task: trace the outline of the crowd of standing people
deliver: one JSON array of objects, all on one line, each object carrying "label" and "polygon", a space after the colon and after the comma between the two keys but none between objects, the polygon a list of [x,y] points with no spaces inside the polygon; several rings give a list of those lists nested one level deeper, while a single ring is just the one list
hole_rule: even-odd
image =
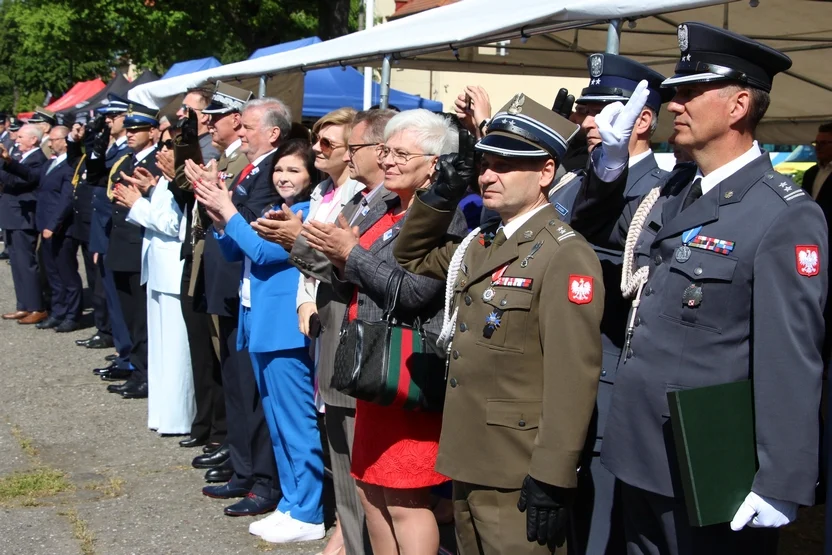
[{"label": "crowd of standing people", "polygon": [[[226,516],[266,516],[249,524],[250,533],[277,544],[325,538],[323,496],[326,460],[332,473],[337,523],[323,554],[433,555],[441,551],[439,525],[453,522],[459,554],[552,553],[566,541],[571,554],[775,553],[778,528],[796,519],[798,505],[812,505],[818,477],[821,374],[825,363],[828,232],[824,212],[805,191],[775,171],[753,135],[767,108],[774,77],[791,66],[788,56],[745,37],[693,21],[679,26],[680,61],[671,79],[627,57],[600,53],[588,57],[589,84],[577,99],[561,93],[551,109],[521,93],[493,114],[487,91],[472,85],[460,93],[452,113],[341,108],[316,121],[311,131],[296,123],[286,103],[224,83],[188,91],[173,123],[153,109],[113,96],[86,122],[64,122],[42,108],[25,125],[8,117],[0,141],[0,215],[18,303],[3,319],[62,333],[78,330],[83,309],[78,250],[92,292],[95,333],[78,347],[113,350],[106,366],[92,371],[124,399],[148,398],[147,428],[163,436],[183,436],[181,448],[203,448],[191,465],[206,470],[204,496],[229,500]],[[758,472],[733,521],[706,527],[690,526],[669,427],[668,392],[750,379],[753,384]],[[664,104],[674,118],[673,141],[681,160],[671,173],[659,169],[649,145]],[[371,398],[358,393],[379,367],[393,389]],[[382,344],[371,342],[377,324],[386,326]],[[439,393],[440,408],[424,400]],[[429,360],[431,375],[418,373]]]}]

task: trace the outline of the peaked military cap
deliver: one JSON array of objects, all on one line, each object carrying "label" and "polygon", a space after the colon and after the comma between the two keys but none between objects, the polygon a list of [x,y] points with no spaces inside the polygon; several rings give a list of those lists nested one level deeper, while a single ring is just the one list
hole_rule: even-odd
[{"label": "peaked military cap", "polygon": [[34,115],[30,119],[29,117],[28,123],[34,124],[37,123],[46,123],[52,126],[57,125],[57,120],[54,112],[51,111],[44,108],[36,108]]},{"label": "peaked military cap", "polygon": [[564,155],[569,143],[580,127],[523,94],[519,93],[513,97],[511,101],[498,111],[488,124],[487,133],[476,145],[477,150],[505,157],[551,157],[558,160]]},{"label": "peaked military cap", "polygon": [[681,53],[681,58],[676,67],[674,76],[664,81],[663,86],[672,87],[682,84],[730,80],[769,92],[775,75],[790,68],[792,64],[791,59],[781,52],[734,32],[700,22],[688,22],[678,26],[678,40]]},{"label": "peaked military cap", "polygon": [[217,81],[212,97],[212,101],[210,105],[202,111],[205,114],[226,114],[241,111],[243,106],[247,102],[253,97],[253,92],[236,87],[220,81]]},{"label": "peaked military cap", "polygon": [[12,131],[18,131],[21,127],[22,125],[21,120],[11,115],[10,119],[10,123],[9,130]]},{"label": "peaked military cap", "polygon": [[137,129],[153,127],[158,127],[159,123],[157,116],[158,112],[155,108],[151,108],[140,104],[131,102],[128,106],[125,119],[123,125],[124,129]]},{"label": "peaked military cap", "polygon": [[583,89],[581,95],[576,102],[582,104],[593,102],[608,103],[618,101],[625,102],[630,98],[636,87],[641,80],[647,80],[649,95],[646,105],[658,112],[662,104],[670,100],[674,94],[672,89],[662,89],[662,84],[665,78],[662,74],[638,62],[623,56],[612,54],[595,53],[588,57],[587,65],[590,75],[589,87]]},{"label": "peaked military cap", "polygon": [[0,113],[0,124],[5,124],[7,120],[7,118],[6,114],[4,114]]},{"label": "peaked military cap", "polygon": [[112,93],[109,93],[106,100],[103,101],[103,105],[97,111],[102,114],[119,114],[127,112],[129,103],[129,101],[118,96]]}]

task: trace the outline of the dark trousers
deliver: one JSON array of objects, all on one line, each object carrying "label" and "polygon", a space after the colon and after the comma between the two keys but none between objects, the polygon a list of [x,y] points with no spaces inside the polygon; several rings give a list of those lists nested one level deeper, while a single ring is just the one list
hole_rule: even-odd
[{"label": "dark trousers", "polygon": [[193,375],[196,412],[192,425],[190,435],[194,438],[205,438],[208,442],[224,443],[226,438],[226,411],[222,380],[222,371],[220,361],[212,345],[213,339],[216,335],[212,321],[212,316],[203,312],[197,312],[194,308],[194,298],[188,295],[191,276],[192,260],[189,256],[185,261],[180,293],[182,312],[188,335]]},{"label": "dark trousers", "polygon": [[739,532],[732,531],[728,523],[699,527],[690,526],[684,502],[678,499],[663,496],[621,482],[621,495],[628,555],[773,555],[777,552],[779,533],[778,529],[751,528],[747,526]]},{"label": "dark trousers", "polygon": [[571,519],[567,544],[569,555],[623,555],[626,551],[620,493],[620,485],[615,478],[601,463],[599,453],[595,452],[584,462],[578,476],[578,486],[577,495],[571,511]]},{"label": "dark trousers", "polygon": [[13,281],[17,302],[16,309],[31,312],[42,311],[44,307],[36,253],[38,237],[38,233],[33,230],[6,230],[7,250],[9,254]]},{"label": "dark trousers", "polygon": [[113,272],[105,267],[104,256],[100,254],[97,266],[101,282],[104,290],[113,341],[119,356],[115,366],[123,370],[133,369],[130,363],[130,355],[132,348],[132,343],[129,329],[125,319],[115,282]]},{"label": "dark trousers", "polygon": [[83,284],[78,271],[77,251],[78,245],[76,240],[61,233],[54,233],[51,238],[41,240],[41,250],[45,271],[52,293],[52,298],[50,316],[61,321],[68,320],[77,322],[80,318],[82,308],[81,304]]},{"label": "dark trousers", "polygon": [[234,476],[230,482],[233,487],[248,487],[256,495],[269,499],[278,500],[281,494],[271,440],[258,390],[255,376],[248,350],[237,351],[236,346],[238,319],[234,317],[219,316],[220,344],[222,368],[222,375],[228,428],[226,441],[230,448],[230,457],[234,471]]},{"label": "dark trousers", "polygon": [[89,249],[89,244],[86,242],[80,242],[80,247],[84,264],[87,281],[87,284],[92,294],[92,302],[94,321],[95,326],[99,334],[110,335],[112,334],[103,280],[97,266],[93,260],[93,254]]},{"label": "dark trousers", "polygon": [[147,382],[147,307],[146,288],[140,284],[141,272],[126,272],[112,271],[113,278],[121,307],[128,327],[132,346],[130,352],[130,362],[134,370],[130,379],[139,383]]}]

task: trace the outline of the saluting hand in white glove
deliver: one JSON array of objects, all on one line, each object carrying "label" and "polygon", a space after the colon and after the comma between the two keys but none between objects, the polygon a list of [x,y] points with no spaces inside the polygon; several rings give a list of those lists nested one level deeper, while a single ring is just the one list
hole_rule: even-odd
[{"label": "saluting hand in white glove", "polygon": [[[593,151],[593,164],[599,176],[606,181],[613,180],[605,178],[610,171],[623,170],[629,156],[629,142],[636,122],[643,110],[649,96],[648,84],[646,80],[641,80],[625,106],[618,101],[607,105],[595,118],[595,122],[602,141],[602,148],[596,150],[601,151],[597,155]],[[611,178],[619,176],[620,171]]]},{"label": "saluting hand in white glove", "polygon": [[738,531],[747,525],[756,528],[775,528],[785,526],[796,519],[798,507],[797,503],[760,496],[754,492],[750,492],[739,508],[730,524],[733,531]]}]

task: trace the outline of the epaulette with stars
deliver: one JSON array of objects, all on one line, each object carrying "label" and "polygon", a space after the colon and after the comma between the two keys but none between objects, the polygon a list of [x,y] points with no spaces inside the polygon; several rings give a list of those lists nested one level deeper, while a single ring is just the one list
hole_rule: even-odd
[{"label": "epaulette with stars", "polygon": [[789,177],[772,170],[765,174],[763,181],[772,189],[788,204],[792,203],[799,200],[807,200],[811,198],[804,189],[794,183]]}]

